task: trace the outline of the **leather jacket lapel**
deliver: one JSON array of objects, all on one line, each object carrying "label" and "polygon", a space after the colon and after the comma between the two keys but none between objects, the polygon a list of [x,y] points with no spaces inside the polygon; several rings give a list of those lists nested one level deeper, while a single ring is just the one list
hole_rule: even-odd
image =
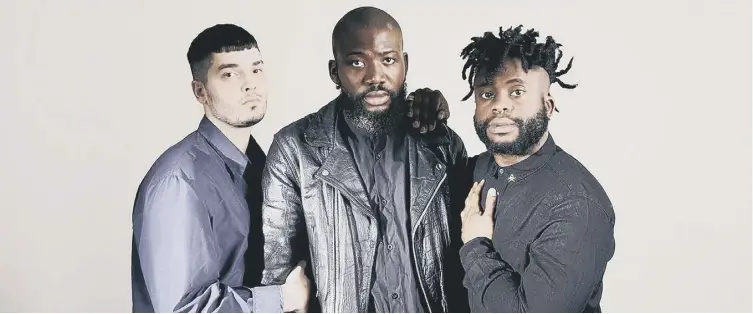
[{"label": "leather jacket lapel", "polygon": [[359,209],[372,218],[376,217],[373,209],[369,204],[369,200],[356,166],[352,156],[346,148],[340,145],[336,145],[329,154],[321,167],[315,174],[316,177],[333,186],[351,201],[355,207]]},{"label": "leather jacket lapel", "polygon": [[312,122],[304,135],[306,142],[310,145],[328,150],[322,165],[313,176],[333,186],[350,200],[354,206],[373,219],[377,216],[369,204],[369,199],[354,160],[337,129],[338,117],[337,98],[321,109]]},{"label": "leather jacket lapel", "polygon": [[409,145],[411,152],[409,157],[410,173],[410,193],[412,200],[410,205],[411,225],[412,228],[416,227],[419,219],[424,212],[432,198],[436,195],[435,191],[440,183],[446,172],[446,167],[427,146],[427,144],[420,142],[416,143],[416,141],[413,137],[409,137],[411,145]]}]

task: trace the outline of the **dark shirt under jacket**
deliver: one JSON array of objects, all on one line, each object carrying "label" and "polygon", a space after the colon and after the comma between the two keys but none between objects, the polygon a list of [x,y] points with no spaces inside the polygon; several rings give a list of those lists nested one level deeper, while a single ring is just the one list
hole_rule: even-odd
[{"label": "dark shirt under jacket", "polygon": [[197,130],[164,152],[153,165],[139,186],[133,212],[132,285],[133,312],[282,312],[282,306],[279,286],[253,287],[259,282],[259,266],[253,267],[254,260],[260,258],[259,245],[248,245],[264,239],[250,230],[260,230],[260,224],[251,229],[252,212],[260,210],[260,172],[264,165],[265,154],[251,137],[246,155],[242,152],[210,121],[204,116]]},{"label": "dark shirt under jacket", "polygon": [[486,179],[481,204],[485,202],[487,189],[494,187],[499,194],[496,205],[493,239],[477,238],[465,243],[460,252],[465,271],[464,286],[468,289],[472,312],[599,312],[603,285],[602,279],[608,262],[614,254],[615,244],[613,233],[615,217],[612,205],[603,188],[584,166],[558,146],[550,136],[541,149],[530,157],[510,167],[498,167],[489,151],[474,157],[475,169],[473,175],[474,182]]},{"label": "dark shirt under jacket", "polygon": [[[378,137],[372,137],[347,122],[339,126],[346,139],[365,188],[370,198],[370,204],[379,215],[380,240],[377,247],[374,281],[371,293],[370,309],[374,312],[424,312],[415,276],[411,255],[407,203],[408,190],[406,184],[407,172],[405,166],[407,162],[407,150],[405,144],[406,133],[400,130]],[[343,117],[340,121],[349,121]]]}]

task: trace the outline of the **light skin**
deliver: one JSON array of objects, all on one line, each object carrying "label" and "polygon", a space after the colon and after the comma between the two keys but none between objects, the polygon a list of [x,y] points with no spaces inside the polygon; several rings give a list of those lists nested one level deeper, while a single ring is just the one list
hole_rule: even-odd
[{"label": "light skin", "polygon": [[[267,106],[267,80],[262,57],[258,48],[212,54],[205,80],[194,80],[191,85],[197,101],[203,105],[206,117],[242,152],[246,151],[250,138],[253,125],[261,121],[265,114]],[[281,288],[283,301],[283,312],[305,312],[308,306],[309,294],[309,281],[304,272],[305,262],[301,262],[290,272]]]},{"label": "light skin", "polygon": [[203,105],[207,118],[215,124],[242,152],[246,150],[252,130],[250,126],[262,120],[265,114],[267,105],[267,79],[264,70],[264,63],[259,49],[253,48],[244,50],[212,54],[205,82],[198,80],[192,81],[192,89],[197,100]]},{"label": "light skin", "polygon": [[[474,94],[476,106],[474,115],[476,120],[484,121],[492,119],[486,134],[495,143],[509,143],[517,139],[521,131],[517,125],[513,123],[511,119],[532,119],[544,107],[548,117],[552,116],[554,109],[554,100],[549,91],[550,85],[549,76],[544,69],[537,67],[524,71],[519,60],[515,59],[509,59],[505,61],[502,73],[489,76],[487,71],[480,71],[475,78],[474,89]],[[493,229],[493,215],[496,199],[496,192],[492,187],[488,191],[487,200],[484,207],[480,207],[480,194],[483,189],[483,180],[474,184],[468,196],[462,216],[462,231],[461,236],[464,243],[478,237],[492,239]],[[547,131],[538,142],[531,147],[528,154],[522,156],[499,154],[494,154],[495,162],[502,167],[511,166],[524,160],[539,150],[544,144],[549,136]]]}]

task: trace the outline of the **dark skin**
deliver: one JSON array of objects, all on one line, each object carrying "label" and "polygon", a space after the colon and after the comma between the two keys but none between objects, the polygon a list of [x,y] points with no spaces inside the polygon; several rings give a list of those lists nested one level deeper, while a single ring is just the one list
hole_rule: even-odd
[{"label": "dark skin", "polygon": [[[379,85],[391,91],[398,91],[405,81],[408,68],[408,54],[402,50],[402,34],[399,28],[393,26],[388,23],[379,23],[383,25],[363,27],[354,26],[352,31],[342,34],[337,40],[334,51],[336,60],[329,60],[329,75],[333,82],[350,93],[355,94],[365,92],[371,85]],[[413,119],[413,127],[423,133],[434,130],[437,124],[445,122],[450,116],[448,103],[440,91],[423,88],[410,93],[406,98],[409,108],[407,116]]]}]

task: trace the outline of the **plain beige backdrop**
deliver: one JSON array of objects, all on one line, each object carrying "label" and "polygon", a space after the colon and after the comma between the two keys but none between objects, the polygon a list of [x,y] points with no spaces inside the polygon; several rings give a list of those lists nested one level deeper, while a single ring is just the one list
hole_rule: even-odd
[{"label": "plain beige backdrop", "polygon": [[462,79],[460,52],[472,36],[519,24],[535,28],[564,44],[565,58],[575,56],[573,69],[563,80],[581,84],[576,90],[552,89],[561,112],[554,117],[550,128],[559,145],[582,162],[602,183],[615,205],[617,251],[606,272],[603,305],[604,312],[751,311],[751,1],[668,1],[319,1],[301,0],[189,1],[1,0],[0,7],[0,90],[2,97],[0,171],[0,311],[130,311],[131,208],[138,183],[156,157],[196,127],[203,112],[190,92],[190,74],[185,55],[191,39],[207,26],[226,22],[239,24],[257,36],[270,75],[271,87],[267,117],[253,132],[266,150],[275,131],[326,104],[337,92],[327,76],[331,28],[346,11],[361,5],[375,5],[391,13],[401,24],[410,58],[409,90],[424,87],[440,89],[450,102],[452,114],[449,124],[462,136],[471,155],[484,150],[472,127],[473,101],[460,102],[468,87]]}]

